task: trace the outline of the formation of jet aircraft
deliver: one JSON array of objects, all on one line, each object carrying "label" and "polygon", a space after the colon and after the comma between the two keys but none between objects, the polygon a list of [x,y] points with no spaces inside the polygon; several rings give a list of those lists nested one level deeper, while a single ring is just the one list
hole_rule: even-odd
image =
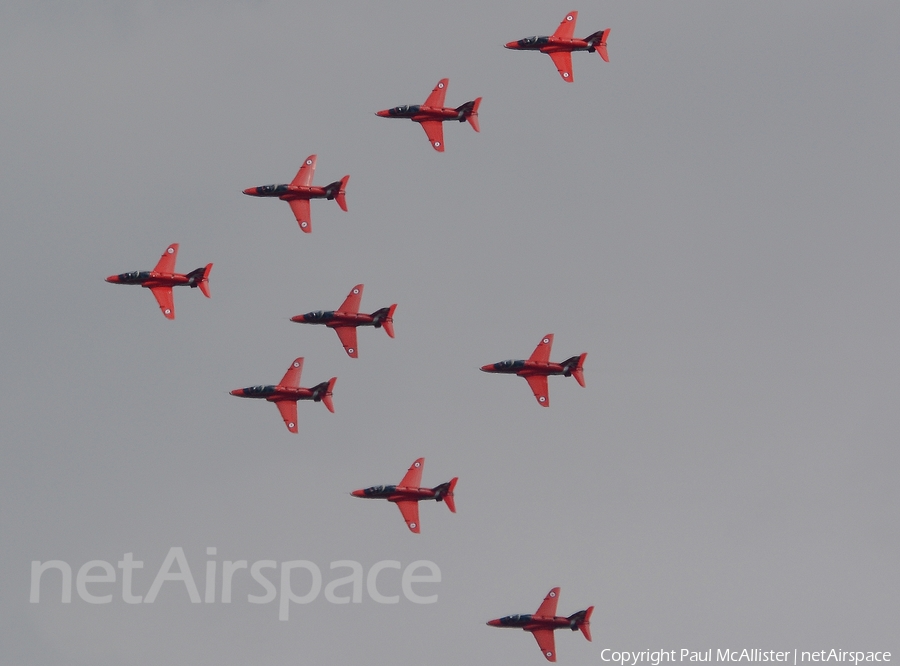
[{"label": "formation of jet aircraft", "polygon": [[323,186],[313,186],[312,181],[316,165],[317,156],[313,154],[307,158],[290,184],[279,184],[254,187],[243,190],[243,194],[259,197],[275,197],[288,202],[302,231],[309,234],[312,230],[311,223],[310,200],[320,198],[336,201],[342,210],[348,211],[345,196],[349,175],[345,175],[342,179]]},{"label": "formation of jet aircraft", "polygon": [[479,97],[456,108],[443,107],[449,79],[445,78],[440,80],[426,100],[423,105],[404,105],[376,112],[377,116],[391,118],[404,118],[420,123],[433,147],[438,152],[444,152],[443,131],[443,123],[449,121],[468,122],[476,132],[480,131],[478,119],[478,111],[482,98]]},{"label": "formation of jet aircraft", "polygon": [[150,290],[156,299],[163,314],[167,319],[175,319],[174,302],[172,288],[176,286],[188,286],[192,288],[199,288],[206,297],[210,297],[208,278],[213,265],[210,263],[187,274],[179,274],[174,272],[179,245],[173,242],[164,252],[154,269],[150,271],[136,271],[108,276],[105,281],[115,284],[139,285]]},{"label": "formation of jet aircraft", "polygon": [[335,330],[347,354],[352,358],[358,358],[357,335],[357,328],[361,326],[372,326],[376,328],[383,328],[389,337],[394,338],[393,315],[397,305],[393,304],[388,307],[380,309],[370,314],[358,313],[364,285],[360,283],[353,288],[339,308],[334,311],[316,311],[292,317],[291,321],[298,323],[317,324],[324,325]]},{"label": "formation of jet aircraft", "polygon": [[574,34],[578,12],[572,11],[567,14],[552,36],[535,36],[509,42],[504,47],[514,50],[534,50],[549,55],[561,76],[567,82],[573,82],[571,52],[578,51],[597,52],[604,61],[609,62],[607,47],[607,40],[611,29],[596,32],[582,39],[574,38]]},{"label": "formation of jet aircraft", "polygon": [[354,497],[374,499],[384,499],[397,505],[409,529],[414,533],[420,533],[419,514],[419,502],[425,500],[434,500],[438,502],[445,502],[451,512],[456,513],[454,491],[458,478],[454,478],[433,488],[420,487],[421,479],[424,466],[424,458],[419,458],[412,464],[398,485],[381,485],[357,490],[350,492]]},{"label": "formation of jet aircraft", "polygon": [[[418,458],[398,484],[375,486],[352,491],[351,495],[358,498],[383,499],[396,504],[411,532],[420,534],[419,501],[430,500],[445,503],[451,512],[456,513],[454,493],[458,477],[432,488],[420,487],[425,458]],[[243,194],[259,197],[275,197],[288,202],[302,232],[311,233],[310,200],[322,198],[335,201],[346,212],[346,188],[350,175],[324,186],[312,185],[317,157],[314,153],[306,159],[291,183],[254,187],[243,190]],[[263,399],[275,404],[290,433],[298,433],[297,404],[301,399],[321,402],[334,413],[333,393],[336,377],[309,388],[300,387],[304,358],[297,357],[278,384],[253,386],[230,391],[236,397]],[[383,328],[389,337],[394,338],[393,317],[397,304],[367,314],[359,312],[364,285],[356,284],[337,310],[311,312],[290,318],[295,323],[319,324],[335,330],[348,356],[358,359],[357,328],[364,326]],[[151,290],[166,318],[175,319],[172,287],[179,286],[198,288],[209,299],[209,277],[213,263],[185,274],[174,273],[179,245],[173,242],[166,250],[153,270],[124,273],[107,277],[105,281],[116,284],[135,284]],[[572,376],[584,388],[583,365],[587,355],[583,353],[557,363],[549,361],[554,334],[547,334],[527,360],[510,360],[481,366],[483,372],[518,375],[525,378],[540,406],[549,407],[548,377],[552,375]],[[468,122],[476,132],[480,131],[478,116],[481,96],[456,108],[444,107],[448,78],[440,80],[423,104],[401,106],[376,112],[381,117],[409,119],[421,124],[434,150],[444,152],[443,123],[449,121]],[[610,29],[596,32],[582,39],[573,38],[578,12],[572,11],[567,14],[553,35],[527,38],[507,43],[506,48],[516,50],[534,50],[549,55],[565,81],[573,82],[571,53],[577,51],[597,52],[604,61],[609,62],[607,45]],[[556,661],[554,630],[565,628],[582,632],[587,640],[591,641],[590,622],[593,606],[567,617],[555,616],[560,587],[550,591],[534,614],[510,615],[487,622],[488,626],[521,628],[532,633],[547,661]]]},{"label": "formation of jet aircraft", "polygon": [[303,366],[304,358],[300,357],[295,359],[278,385],[260,385],[239,389],[232,390],[230,394],[237,397],[263,399],[275,404],[279,411],[289,431],[296,434],[298,430],[297,423],[297,401],[302,400],[310,400],[323,403],[330,412],[334,412],[332,396],[333,388],[337,378],[333,377],[329,380],[310,388],[300,387],[300,380]]},{"label": "formation of jet aircraft", "polygon": [[574,356],[559,363],[550,362],[549,358],[553,341],[553,334],[547,334],[537,346],[528,360],[508,360],[482,366],[481,370],[488,373],[515,374],[525,378],[540,405],[545,407],[549,407],[549,399],[548,376],[553,375],[574,376],[579,385],[585,387],[585,382],[583,372],[583,366],[587,353]]},{"label": "formation of jet aircraft", "polygon": [[550,591],[534,614],[511,615],[488,621],[486,625],[498,627],[521,628],[532,633],[546,659],[552,662],[556,661],[555,639],[554,630],[567,628],[573,631],[580,630],[588,641],[592,640],[590,630],[590,618],[594,609],[593,605],[568,617],[555,616],[557,607],[560,588],[556,587]]}]

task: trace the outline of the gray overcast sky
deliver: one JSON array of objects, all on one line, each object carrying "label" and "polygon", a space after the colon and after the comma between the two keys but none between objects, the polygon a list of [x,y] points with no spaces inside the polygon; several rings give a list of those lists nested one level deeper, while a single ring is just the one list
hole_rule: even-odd
[{"label": "gray overcast sky", "polygon": [[[25,2],[0,5],[0,299],[0,371],[0,663],[12,665],[544,663],[531,636],[483,626],[493,616],[534,611],[550,587],[561,585],[561,615],[595,604],[592,644],[569,632],[556,634],[560,663],[600,663],[601,649],[899,650],[900,588],[897,472],[900,465],[900,267],[899,5],[895,2],[591,3],[515,2],[350,2]],[[115,597],[110,605],[60,604],[58,574],[46,574],[40,604],[28,603],[31,560],[118,561],[129,551],[146,566],[135,573],[134,592],[144,595],[171,546],[182,546],[202,594],[207,547],[218,549],[214,560],[313,560],[329,582],[331,561],[433,560],[443,571],[434,605],[329,604],[323,596],[278,621],[278,603],[248,604],[262,589],[239,571],[232,604],[191,604],[183,585],[167,582],[154,604],[127,605],[118,582],[90,588]],[[409,534],[394,506],[350,498],[353,488],[397,481],[418,456],[425,456],[424,485],[459,477],[456,516],[432,502],[421,505],[422,535]],[[194,290],[175,290],[177,320],[167,322],[146,290],[104,284],[107,274],[151,267],[171,242],[180,242],[179,271],[214,262],[210,301]],[[313,234],[301,234],[285,203],[244,197],[244,187],[291,180],[303,158],[318,153],[317,184],[350,174],[347,214],[331,202],[312,202]],[[336,376],[335,415],[309,402],[299,404],[300,435],[288,434],[273,405],[228,397],[232,388],[277,381],[295,356],[305,356],[304,386]],[[396,339],[362,328],[359,360],[346,357],[333,331],[288,323],[295,313],[334,308],[361,281],[366,312],[397,302]],[[482,364],[527,356],[545,333],[555,333],[554,360],[587,351],[586,390],[570,379],[550,378],[551,408],[540,409],[522,379],[479,373]],[[441,77],[449,77],[448,106],[483,96],[480,134],[455,123],[445,126],[446,154],[434,153],[419,126],[372,115],[384,107],[422,102]],[[551,32],[569,9],[579,9],[578,37],[610,26],[608,65],[592,54],[574,54],[574,84],[563,83],[547,56],[503,50],[506,41]],[[399,572],[379,578],[387,593],[399,593]]]}]

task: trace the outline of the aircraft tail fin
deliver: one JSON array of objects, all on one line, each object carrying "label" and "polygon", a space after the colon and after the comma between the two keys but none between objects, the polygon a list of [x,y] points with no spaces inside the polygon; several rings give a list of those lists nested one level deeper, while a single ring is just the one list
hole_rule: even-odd
[{"label": "aircraft tail fin", "polygon": [[474,100],[466,103],[457,108],[456,111],[460,113],[460,122],[467,121],[473,128],[476,132],[480,132],[480,126],[478,118],[478,111],[482,98],[480,96]]},{"label": "aircraft tail fin", "polygon": [[346,212],[348,210],[346,201],[345,197],[346,191],[346,186],[349,179],[349,175],[345,175],[339,182],[340,183],[338,192],[335,198],[338,204],[342,210]]},{"label": "aircraft tail fin", "polygon": [[332,396],[334,384],[336,383],[336,377],[332,377],[328,382],[324,382],[315,388],[318,389],[322,388],[323,392],[320,399],[330,412],[335,413]]},{"label": "aircraft tail fin", "polygon": [[590,606],[585,610],[580,611],[568,617],[570,627],[573,631],[580,630],[588,641],[592,641],[590,629],[590,620],[594,607]]},{"label": "aircraft tail fin", "polygon": [[346,193],[346,186],[349,179],[349,175],[345,175],[341,180],[333,182],[325,186],[326,198],[329,200],[335,199],[342,210],[346,211],[348,210],[345,197]]},{"label": "aircraft tail fin", "polygon": [[373,313],[374,325],[376,328],[383,327],[386,333],[392,338],[394,338],[393,317],[397,304],[394,304],[387,308],[383,308]]},{"label": "aircraft tail fin", "polygon": [[455,477],[448,482],[447,482],[438,486],[433,489],[436,493],[435,501],[444,501],[451,512],[456,513],[454,490],[459,477]]},{"label": "aircraft tail fin", "polygon": [[583,371],[583,365],[588,353],[584,353],[578,356],[573,356],[562,363],[565,369],[564,376],[574,376],[580,386],[585,387],[585,381]]},{"label": "aircraft tail fin", "polygon": [[189,279],[189,284],[191,288],[199,287],[202,293],[208,298],[210,297],[208,278],[213,265],[211,262],[204,267],[196,269],[185,276]]},{"label": "aircraft tail fin", "polygon": [[590,47],[597,52],[604,61],[609,62],[607,47],[607,40],[611,29],[608,29],[594,33],[584,40],[589,43]]}]

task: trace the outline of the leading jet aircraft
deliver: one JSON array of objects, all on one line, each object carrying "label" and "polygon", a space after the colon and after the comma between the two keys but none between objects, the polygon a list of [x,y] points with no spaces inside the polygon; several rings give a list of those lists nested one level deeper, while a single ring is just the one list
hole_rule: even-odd
[{"label": "leading jet aircraft", "polygon": [[213,265],[210,263],[187,274],[178,274],[174,272],[179,244],[173,243],[165,250],[153,271],[135,271],[106,277],[107,282],[117,284],[136,284],[149,289],[156,299],[162,312],[167,319],[173,320],[175,316],[172,287],[184,285],[193,288],[199,288],[206,297],[210,297],[208,278]]},{"label": "leading jet aircraft", "polygon": [[336,201],[342,210],[348,210],[345,198],[345,190],[350,175],[345,175],[342,179],[324,186],[312,186],[312,181],[316,165],[317,155],[310,155],[305,161],[291,183],[254,187],[243,190],[246,195],[261,197],[275,197],[288,202],[302,231],[310,234],[311,228],[310,199],[323,198]]},{"label": "leading jet aircraft", "polygon": [[383,327],[389,337],[394,338],[393,315],[397,304],[377,310],[371,314],[364,314],[358,313],[364,285],[359,283],[353,288],[337,311],[317,311],[291,317],[291,321],[298,323],[323,324],[328,327],[334,329],[347,353],[352,358],[358,358],[357,339],[357,327],[364,326]]},{"label": "leading jet aircraft", "polygon": [[456,513],[454,491],[458,478],[454,478],[433,488],[425,488],[419,487],[424,466],[424,458],[419,458],[414,462],[398,485],[377,486],[353,491],[351,495],[355,497],[385,499],[396,504],[400,510],[410,530],[415,533],[420,533],[418,501],[434,499],[439,502],[444,501],[452,513]]},{"label": "leading jet aircraft", "polygon": [[478,116],[478,111],[482,98],[479,97],[454,109],[443,106],[449,79],[445,78],[440,80],[426,100],[423,105],[404,105],[376,112],[377,116],[392,118],[405,118],[410,119],[421,124],[434,149],[440,152],[444,152],[443,135],[443,122],[455,120],[462,122],[468,122],[476,132],[480,131]]},{"label": "leading jet aircraft", "polygon": [[595,607],[591,606],[568,617],[555,616],[560,588],[556,587],[549,592],[536,612],[532,614],[511,615],[488,621],[487,625],[495,627],[503,627],[520,628],[533,634],[546,659],[552,662],[556,661],[554,630],[568,628],[573,631],[580,630],[588,641],[592,640],[590,630],[590,618]]},{"label": "leading jet aircraft", "polygon": [[578,12],[573,11],[568,13],[552,36],[540,36],[530,37],[507,43],[504,48],[515,50],[537,50],[550,56],[563,79],[567,82],[573,82],[571,52],[576,51],[597,52],[604,61],[609,62],[607,47],[607,40],[611,29],[596,32],[582,39],[573,38]]},{"label": "leading jet aircraft", "polygon": [[553,363],[549,361],[549,357],[553,341],[553,334],[548,334],[541,340],[528,360],[509,360],[482,366],[480,370],[491,373],[514,374],[525,378],[534,394],[539,404],[545,407],[549,407],[548,375],[555,375],[574,376],[579,385],[584,386],[583,365],[587,353],[572,357],[560,363]]},{"label": "leading jet aircraft", "polygon": [[297,425],[297,400],[312,400],[316,402],[322,402],[330,412],[334,412],[332,393],[336,376],[311,388],[300,388],[300,379],[303,367],[304,357],[295,359],[278,385],[261,385],[230,391],[231,395],[238,397],[264,399],[275,404],[279,411],[289,431],[296,434],[298,430]]}]

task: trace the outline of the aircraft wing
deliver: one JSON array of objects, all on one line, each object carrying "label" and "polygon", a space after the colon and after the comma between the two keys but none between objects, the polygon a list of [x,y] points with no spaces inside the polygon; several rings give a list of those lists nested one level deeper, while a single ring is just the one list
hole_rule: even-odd
[{"label": "aircraft wing", "polygon": [[553,334],[547,334],[537,346],[528,360],[530,361],[542,363],[548,363],[551,351],[553,340]]},{"label": "aircraft wing", "polygon": [[532,632],[538,644],[546,659],[551,662],[556,662],[555,643],[554,632],[550,629],[537,629]]},{"label": "aircraft wing", "polygon": [[408,470],[406,474],[398,485],[401,487],[411,487],[416,488],[420,487],[422,473],[424,466],[424,458],[418,458]]},{"label": "aircraft wing", "polygon": [[444,151],[443,140],[443,123],[439,121],[428,120],[420,123],[427,134],[428,138],[435,150],[442,152]]},{"label": "aircraft wing", "polygon": [[445,78],[440,80],[430,94],[423,105],[423,106],[443,108],[448,83],[449,79]]},{"label": "aircraft wing", "polygon": [[275,403],[289,431],[293,433],[298,433],[297,422],[297,402],[289,400],[275,402]]},{"label": "aircraft wing", "polygon": [[540,405],[547,407],[549,406],[549,396],[548,379],[547,375],[527,375],[525,378]]},{"label": "aircraft wing", "polygon": [[157,264],[153,270],[160,273],[172,274],[174,272],[179,245],[178,243],[173,243],[165,250]]},{"label": "aircraft wing", "polygon": [[290,184],[292,186],[304,186],[309,187],[312,183],[313,177],[316,165],[317,155],[310,155],[304,162],[293,180]]},{"label": "aircraft wing", "polygon": [[302,231],[309,234],[311,231],[311,224],[310,201],[307,199],[294,199],[288,201],[294,215]]},{"label": "aircraft wing", "polygon": [[[303,357],[299,357],[294,360],[280,382],[280,385],[294,388],[299,387],[303,367],[304,359]],[[296,421],[296,415],[294,419]]]},{"label": "aircraft wing", "polygon": [[573,39],[578,13],[578,11],[570,11],[561,22],[556,31],[554,32],[553,37],[564,39]]},{"label": "aircraft wing", "polygon": [[357,337],[357,328],[354,326],[342,326],[340,327],[335,327],[334,329],[347,353],[352,358],[358,358]]},{"label": "aircraft wing", "polygon": [[150,289],[157,301],[162,312],[167,319],[175,319],[173,293],[171,287],[155,287]]},{"label": "aircraft wing", "polygon": [[569,82],[573,82],[572,67],[572,59],[570,51],[557,51],[548,53],[560,74],[565,81]]},{"label": "aircraft wing", "polygon": [[533,615],[536,617],[555,617],[557,607],[560,588],[555,586],[547,595],[542,602],[538,609]]},{"label": "aircraft wing", "polygon": [[364,286],[363,284],[357,284],[351,291],[338,309],[339,312],[343,312],[355,314],[359,312],[360,303]]},{"label": "aircraft wing", "polygon": [[404,500],[396,502],[396,503],[402,514],[410,530],[415,533],[420,533],[419,519],[418,502],[413,500]]}]

